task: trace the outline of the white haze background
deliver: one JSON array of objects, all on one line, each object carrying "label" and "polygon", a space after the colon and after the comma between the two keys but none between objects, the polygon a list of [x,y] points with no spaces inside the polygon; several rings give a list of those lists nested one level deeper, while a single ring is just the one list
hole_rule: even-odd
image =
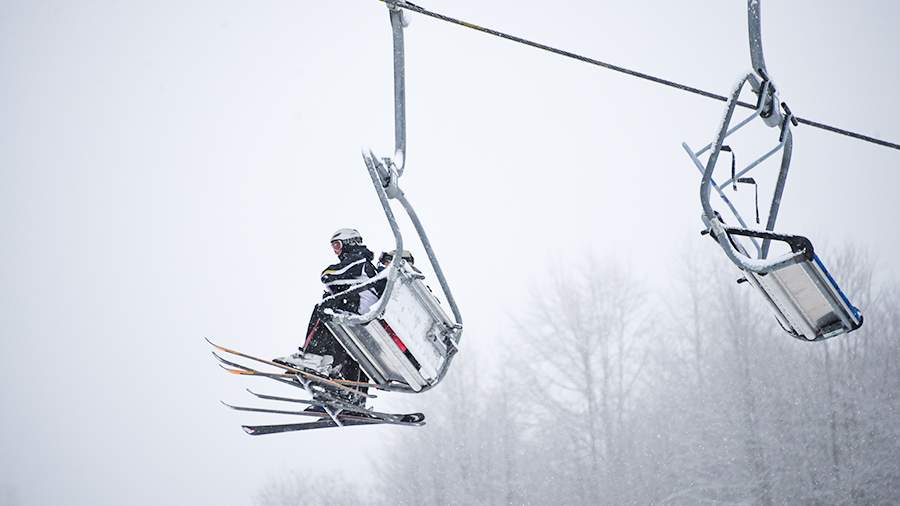
[{"label": "white haze background", "polygon": [[[248,504],[261,486],[287,469],[348,472],[365,484],[382,439],[400,429],[386,427],[262,438],[246,437],[238,424],[271,419],[230,412],[216,401],[249,401],[243,387],[257,384],[223,374],[210,358],[204,335],[263,356],[287,353],[300,341],[311,306],[320,295],[318,271],[333,260],[327,238],[336,227],[358,227],[372,250],[389,249],[391,238],[358,152],[364,144],[385,155],[393,151],[391,41],[387,12],[378,1],[342,2],[21,2],[0,2],[0,364],[5,377],[0,392],[0,497],[13,504]],[[663,290],[687,243],[699,242],[698,174],[679,147],[684,139],[697,147],[712,138],[722,104],[414,15],[407,35],[408,169],[402,184],[428,229],[467,321],[460,361],[473,357],[489,368],[511,315],[524,313],[528,285],[593,253],[631,265],[653,289]],[[432,0],[425,6],[463,19],[722,94],[749,65],[744,2],[491,2]],[[898,3],[883,1],[801,1],[764,3],[764,41],[769,67],[796,115],[900,141]],[[805,233],[818,245],[858,244],[876,253],[886,270],[877,274],[895,279],[900,153],[807,127],[795,129],[795,157],[780,221],[782,230]]]}]

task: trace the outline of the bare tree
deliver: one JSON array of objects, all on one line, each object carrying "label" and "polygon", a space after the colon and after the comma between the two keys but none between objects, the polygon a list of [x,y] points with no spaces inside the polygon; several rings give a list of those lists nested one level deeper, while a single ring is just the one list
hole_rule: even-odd
[{"label": "bare tree", "polygon": [[[651,377],[654,395],[647,403],[648,430],[663,431],[663,426],[671,436],[649,446],[663,464],[650,469],[661,469],[656,502],[678,504],[714,501],[765,503],[896,503],[895,486],[898,465],[885,455],[897,451],[897,390],[898,326],[896,290],[880,290],[872,282],[871,263],[857,251],[850,250],[833,256],[833,270],[841,275],[841,284],[866,314],[866,325],[858,332],[821,343],[806,343],[789,338],[777,327],[762,300],[744,285],[715,284],[715,292],[693,289],[689,278],[680,290],[673,290],[675,321],[667,331],[666,345],[655,358]],[[702,294],[706,324],[700,334],[704,348],[702,360],[696,360],[698,334],[688,320],[688,308],[696,307],[691,294]],[[665,468],[677,467],[677,472],[665,473]],[[644,439],[654,442],[649,433]]]},{"label": "bare tree", "polygon": [[549,282],[549,286],[534,293],[527,315],[516,321],[516,327],[523,338],[531,372],[546,409],[544,415],[551,425],[568,436],[566,450],[577,465],[572,478],[578,485],[581,503],[618,502],[625,497],[623,467],[624,453],[630,439],[628,428],[636,392],[636,383],[643,365],[646,351],[641,345],[641,337],[647,331],[643,314],[645,310],[643,293],[623,271],[612,265],[589,259],[577,272],[561,273]]},{"label": "bare tree", "polygon": [[[809,343],[787,337],[763,301],[750,287],[722,281],[739,273],[724,262],[687,259],[685,273],[657,298],[661,324],[647,325],[652,314],[644,295],[626,271],[597,261],[588,261],[576,272],[557,273],[535,292],[526,310],[516,314],[502,359],[490,362],[492,374],[478,367],[477,353],[465,349],[442,386],[415,399],[429,415],[429,425],[415,429],[398,428],[372,465],[379,487],[360,502],[368,504],[754,504],[900,504],[900,317],[900,289],[890,283],[876,285],[871,260],[856,250],[828,256],[843,286],[865,313],[866,323],[859,331],[824,342]],[[317,485],[299,487],[289,482],[274,485],[259,501],[261,506],[280,506],[309,500]],[[708,278],[695,276],[715,264]],[[352,489],[334,482],[328,488]]]},{"label": "bare tree", "polygon": [[358,486],[351,486],[350,480],[337,476],[322,474],[292,472],[288,475],[274,478],[259,491],[255,501],[258,506],[301,506],[319,504],[325,504],[341,506],[354,506],[365,503],[361,494],[358,490]]},{"label": "bare tree", "polygon": [[466,504],[492,504],[490,499],[496,484],[490,479],[498,468],[490,450],[491,443],[487,429],[492,422],[486,412],[485,394],[475,356],[469,360],[458,360],[439,388],[419,396],[417,400],[428,415],[428,424],[424,427],[395,433],[391,439],[391,444],[374,463],[379,484],[377,495],[370,503],[397,504],[432,504],[443,505]]}]

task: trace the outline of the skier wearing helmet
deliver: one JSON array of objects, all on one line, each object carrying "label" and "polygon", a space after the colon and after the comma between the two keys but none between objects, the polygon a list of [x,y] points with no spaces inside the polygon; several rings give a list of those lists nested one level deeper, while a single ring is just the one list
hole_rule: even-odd
[{"label": "skier wearing helmet", "polygon": [[339,374],[345,379],[364,382],[368,380],[359,367],[320,321],[329,316],[323,311],[327,308],[359,314],[365,314],[382,294],[385,286],[385,280],[379,281],[362,290],[341,294],[357,285],[365,283],[378,273],[372,262],[374,255],[363,243],[360,233],[356,229],[343,228],[336,231],[331,238],[331,246],[339,261],[327,267],[322,271],[321,280],[325,286],[324,301],[314,308],[308,327],[305,342],[300,352],[274,360],[291,366],[315,370],[321,374],[335,376]]},{"label": "skier wearing helmet", "polygon": [[[396,253],[396,250],[392,250],[388,252],[382,252],[379,258],[379,264],[377,267],[379,271],[387,267],[393,259]],[[410,265],[414,265],[414,259],[411,253],[406,250],[402,250],[401,258],[406,261]]]},{"label": "skier wearing helmet", "polygon": [[[379,258],[376,268],[378,272],[385,270],[390,264],[396,253],[396,249],[389,252],[382,252]],[[414,266],[415,262],[413,255],[407,250],[402,250],[401,258],[405,261],[407,265],[413,269],[417,274],[422,272]]]},{"label": "skier wearing helmet", "polygon": [[[331,245],[334,252],[338,257],[339,262],[324,269],[321,275],[321,281],[326,287],[326,296],[342,292],[375,276],[377,272],[372,262],[374,255],[363,243],[361,235],[354,229],[340,229],[331,236]],[[365,313],[378,300],[384,287],[385,282],[378,282],[369,289],[344,295],[333,301],[326,303],[329,307],[359,314]]]}]

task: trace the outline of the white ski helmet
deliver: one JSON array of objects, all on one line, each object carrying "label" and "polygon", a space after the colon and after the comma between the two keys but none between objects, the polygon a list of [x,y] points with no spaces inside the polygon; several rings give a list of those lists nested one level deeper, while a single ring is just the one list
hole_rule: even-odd
[{"label": "white ski helmet", "polygon": [[343,228],[336,231],[332,236],[330,242],[341,241],[343,245],[352,244],[359,244],[363,242],[360,234],[357,230],[349,228]]}]

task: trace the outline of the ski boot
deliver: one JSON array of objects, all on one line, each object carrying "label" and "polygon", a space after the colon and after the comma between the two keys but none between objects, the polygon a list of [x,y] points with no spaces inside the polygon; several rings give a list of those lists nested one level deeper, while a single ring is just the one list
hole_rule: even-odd
[{"label": "ski boot", "polygon": [[328,377],[332,370],[333,358],[331,355],[319,355],[300,351],[290,355],[273,359],[274,362],[291,367],[306,370],[325,377]]}]

